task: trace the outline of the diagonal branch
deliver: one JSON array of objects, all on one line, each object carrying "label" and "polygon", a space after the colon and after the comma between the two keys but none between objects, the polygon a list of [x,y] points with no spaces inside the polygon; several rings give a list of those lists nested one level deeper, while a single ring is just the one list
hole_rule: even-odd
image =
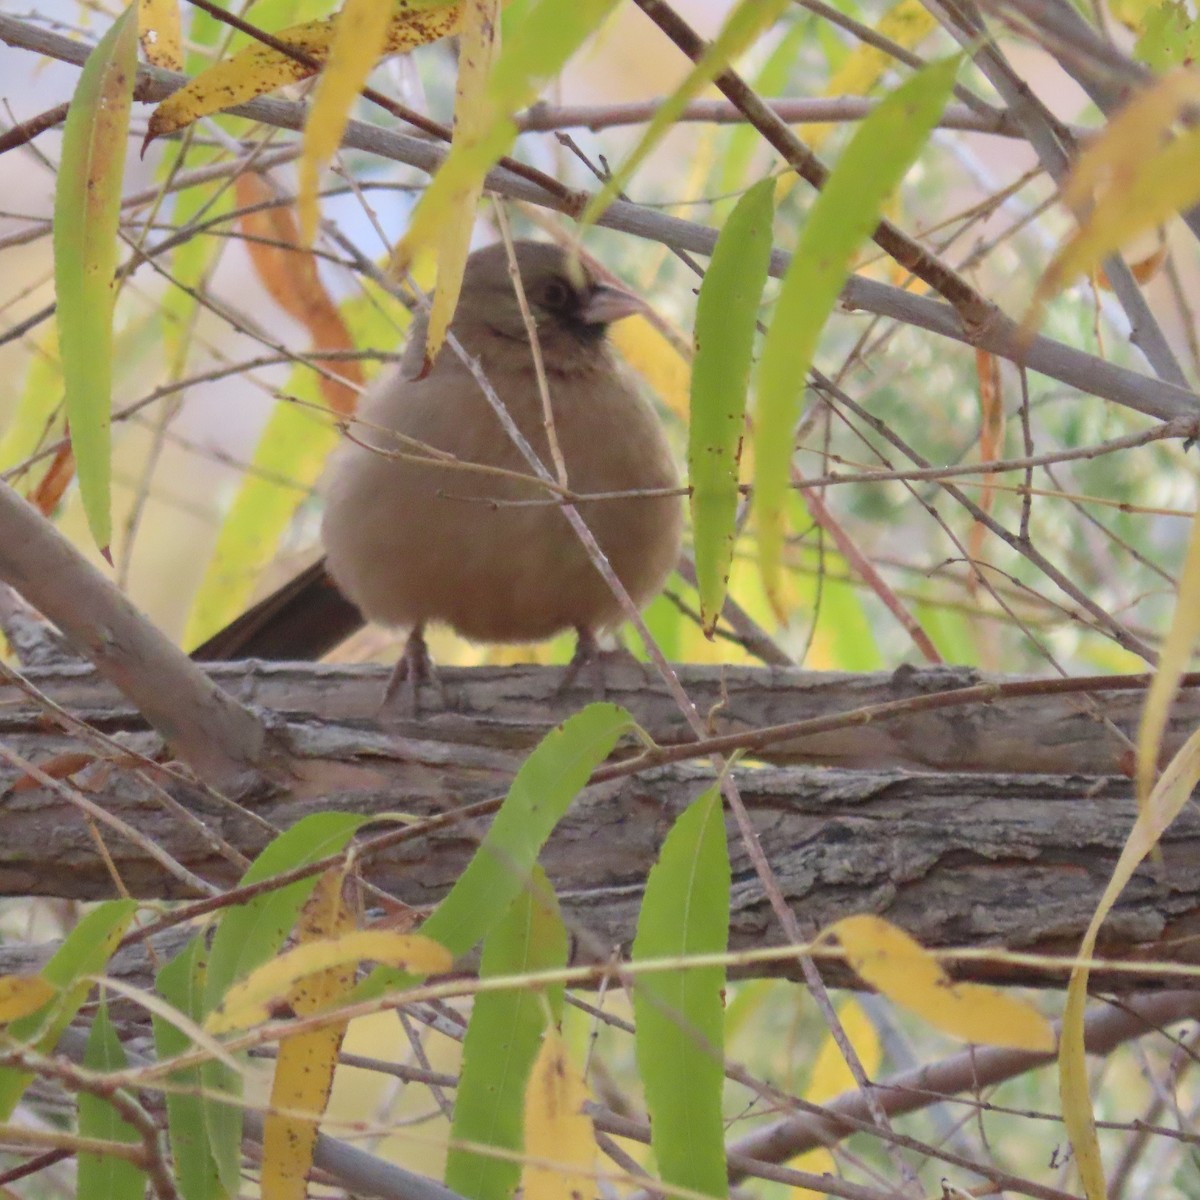
[{"label": "diagonal branch", "polygon": [[[873,1088],[891,1115],[898,1116],[924,1109],[933,1101],[964,1092],[976,1093],[1055,1061],[1055,1055],[992,1047],[974,1047],[937,1062],[923,1065],[879,1081]],[[858,1129],[870,1117],[860,1092],[849,1091],[810,1112],[797,1113],[765,1126],[731,1144],[729,1155],[781,1163],[812,1148],[836,1144]],[[1200,994],[1193,991],[1170,991],[1131,1000],[1124,1006],[1091,1013],[1085,1023],[1085,1042],[1088,1053],[1103,1056],[1124,1042],[1145,1035],[1149,1030],[1200,1015]]]},{"label": "diagonal branch", "polygon": [[72,644],[139,709],[143,716],[205,783],[232,795],[243,793],[260,781],[260,771],[268,765],[274,749],[263,721],[219,688],[167,638],[44,517],[6,485],[0,484],[0,578],[58,627]]},{"label": "diagonal branch", "polygon": [[[953,0],[925,0],[926,6],[973,57],[975,63],[1002,96],[1019,126],[1023,128],[1043,167],[1061,188],[1065,180],[1076,145],[1073,136],[1059,123],[1012,68],[969,0],[958,3]],[[1186,377],[1126,262],[1116,253],[1104,259],[1104,272],[1131,326],[1131,338],[1159,377],[1187,387]]]}]

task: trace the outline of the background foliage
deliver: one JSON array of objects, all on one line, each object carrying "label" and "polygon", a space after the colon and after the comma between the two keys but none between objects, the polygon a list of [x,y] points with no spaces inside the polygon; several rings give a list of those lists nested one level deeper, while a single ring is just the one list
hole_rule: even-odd
[{"label": "background foliage", "polygon": [[[647,217],[649,237],[588,224],[583,246],[654,308],[614,330],[616,345],[654,393],[699,494],[691,541],[702,585],[679,573],[645,615],[648,631],[669,660],[722,663],[773,660],[854,672],[944,660],[1012,674],[1115,673],[1154,665],[1174,615],[1194,507],[1196,456],[1178,427],[1164,438],[1153,377],[1177,386],[1178,413],[1195,414],[1197,259],[1189,209],[1200,197],[1194,130],[1196,16],[1185,3],[1029,4],[678,4],[716,48],[693,65],[646,18],[658,5],[511,0],[492,47],[487,3],[410,5],[343,43],[316,0],[261,0],[234,15],[341,67],[343,104],[314,95],[313,152],[279,128],[217,113],[215,97],[261,94],[313,74],[208,9],[146,3],[136,10],[48,5],[10,20],[0,67],[14,126],[75,93],[73,115],[1,144],[0,475],[112,570],[135,602],[190,648],[315,554],[321,468],[362,385],[391,360],[409,325],[411,298],[384,270],[398,246],[416,287],[453,296],[453,261],[500,232],[573,236],[578,226],[548,206],[478,195],[482,170],[506,153],[560,191],[594,195],[607,180]],[[12,1195],[232,1195],[245,1186],[240,1110],[212,1097],[241,1094],[252,1112],[270,1102],[261,1168],[263,1195],[304,1195],[303,1161],[330,1084],[301,1088],[342,1053],[326,1130],[366,1133],[372,1152],[477,1198],[586,1189],[598,1145],[612,1191],[637,1192],[639,1172],[708,1195],[726,1191],[725,1140],[859,1084],[810,996],[767,979],[725,986],[724,965],[685,969],[675,957],[722,952],[729,868],[707,791],[672,830],[650,884],[633,956],[659,973],[615,996],[563,987],[567,931],[534,862],[556,819],[630,722],[619,708],[595,705],[549,737],[524,766],[478,857],[422,931],[459,954],[483,941],[483,979],[543,971],[552,980],[479,1000],[431,990],[403,1015],[377,1010],[386,987],[415,986],[429,948],[405,931],[349,947],[356,900],[337,871],[228,912],[209,951],[196,942],[158,974],[153,1044],[160,1058],[202,1050],[149,1090],[144,1041],[126,1058],[131,1013],[113,999],[85,1005],[92,1028],[78,1068],[53,1067],[48,1056],[134,914],[128,901],[81,912],[8,900],[0,915],[8,939],[43,941],[73,929],[47,974],[56,996],[20,991],[4,1018],[28,1046],[3,1063],[9,1110],[32,1077],[52,1096],[26,1091],[17,1116],[66,1133],[36,1173],[0,1175]],[[899,1147],[865,1133],[744,1182],[756,1194],[825,1183],[829,1194],[1100,1194],[1106,1180],[1090,1150],[1089,1080],[1078,1069],[1060,1098],[1049,1073],[1026,1073],[983,1095],[920,1105]],[[952,1053],[949,1036],[1045,1052],[1059,999],[946,993],[940,969],[886,928],[844,928],[843,948],[886,997],[838,998],[838,1028],[872,1077]],[[1194,1032],[1111,1054],[1092,1081],[1111,1194],[1196,1195]],[[934,296],[930,271],[863,238],[880,213],[963,284],[956,312],[969,328],[969,294],[1086,356],[1095,387],[1078,388],[1005,357],[922,330],[900,300]],[[378,93],[459,134],[442,175],[339,144],[348,101],[368,75]],[[817,193],[711,85],[729,61],[763,98],[831,103],[784,119],[835,174]],[[286,1034],[274,1077],[212,1043],[247,1026],[239,1052],[275,1041],[261,1021],[228,1012],[237,981],[297,1019],[355,1002],[359,1020]],[[245,884],[334,853],[355,833],[356,818],[332,814],[282,835],[247,872]],[[144,56],[197,80],[168,105],[121,113],[138,20]],[[440,662],[566,661],[570,646],[476,648],[439,633],[432,650]],[[85,71],[40,63],[18,25],[102,43]],[[749,411],[740,478],[706,473],[707,432]],[[720,268],[668,247],[671,217],[728,235]],[[845,265],[862,280],[890,285],[899,317],[834,303]],[[579,1121],[585,1086],[614,1115],[652,1124],[652,1141]],[[277,954],[292,930],[308,983],[245,977]],[[1105,390],[1110,365],[1144,377],[1145,404],[1114,403]],[[367,629],[338,652],[345,659],[395,655],[387,632]],[[765,280],[767,242],[802,252],[795,273]],[[691,380],[693,341],[724,338],[730,352]],[[410,132],[401,115],[359,97],[353,119]],[[471,81],[450,33],[498,66]],[[732,608],[706,638],[727,574]],[[352,969],[361,958],[385,964],[356,987]],[[1192,647],[1175,639],[1169,664],[1182,670]],[[458,1081],[474,1103],[450,1112]],[[52,1104],[78,1096],[68,1124]],[[512,1044],[477,1031],[512,1026]]]}]

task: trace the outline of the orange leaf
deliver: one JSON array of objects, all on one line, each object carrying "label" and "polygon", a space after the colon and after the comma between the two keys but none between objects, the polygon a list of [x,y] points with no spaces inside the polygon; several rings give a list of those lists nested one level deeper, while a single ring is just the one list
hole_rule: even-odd
[{"label": "orange leaf", "polygon": [[[292,206],[277,201],[274,193],[259,175],[246,172],[235,179],[235,195],[239,207],[245,209],[267,204],[239,217],[239,227],[247,239],[245,245],[260,280],[279,306],[308,329],[314,349],[321,351],[354,350],[354,344],[346,324],[321,281],[313,255],[302,246]],[[341,383],[322,374],[320,384],[327,405],[340,415],[353,415],[363,380],[361,365],[355,360],[329,362],[326,369],[346,382]]]},{"label": "orange leaf", "polygon": [[[1167,249],[1165,243],[1158,246],[1155,250],[1139,259],[1128,264],[1131,273],[1139,284],[1145,284],[1155,277],[1165,260]],[[1096,276],[1099,286],[1107,291],[1112,291],[1112,286],[1106,273],[1101,267]]]},{"label": "orange leaf", "polygon": [[[981,412],[980,455],[981,461],[990,461],[1000,457],[1004,439],[1005,419],[999,360],[989,352],[977,348],[976,360]],[[968,539],[968,551],[972,560],[976,561],[982,558],[986,528],[980,521],[974,521]],[[986,513],[991,513],[995,501],[994,472],[986,472],[983,476],[983,486],[980,497],[980,507]],[[969,578],[969,589],[973,595],[978,591],[978,577],[973,571]]]},{"label": "orange leaf", "polygon": [[75,468],[75,457],[69,441],[57,451],[46,474],[28,497],[31,503],[45,516],[51,517],[74,476]]}]

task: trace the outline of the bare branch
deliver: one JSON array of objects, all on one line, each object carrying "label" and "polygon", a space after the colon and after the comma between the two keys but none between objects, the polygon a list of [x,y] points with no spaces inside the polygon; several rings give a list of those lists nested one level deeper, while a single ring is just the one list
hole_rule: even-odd
[{"label": "bare branch", "polygon": [[54,624],[135,705],[179,757],[212,787],[236,795],[256,783],[273,750],[263,722],[215,685],[110,582],[77,551],[55,527],[6,485],[0,485],[0,577]]},{"label": "bare branch", "polygon": [[[979,1091],[1053,1062],[1056,1056],[994,1047],[974,1047],[950,1057],[879,1081],[873,1086],[885,1107],[894,1117],[923,1109],[933,1100],[961,1093]],[[835,1144],[856,1131],[861,1122],[870,1118],[859,1092],[847,1092],[810,1112],[794,1114],[762,1128],[731,1144],[730,1152],[754,1160],[782,1162],[809,1149]],[[1168,1024],[1200,1016],[1200,992],[1171,991],[1131,1000],[1121,1008],[1111,1007],[1088,1015],[1085,1025],[1085,1047],[1090,1054],[1105,1055],[1122,1043]]]},{"label": "bare branch", "polygon": [[[1023,348],[1015,322],[993,307],[978,326],[965,327],[953,307],[874,281],[854,276],[843,291],[842,305],[892,318],[989,351],[1091,394],[1161,419],[1200,417],[1200,399],[1190,390],[1125,369],[1051,339],[1039,336]],[[614,201],[597,221],[601,225],[694,253],[711,254],[717,230],[625,201]],[[351,120],[342,141],[345,148],[358,149],[432,173],[441,165],[446,151],[437,144]],[[83,63],[89,46],[0,13],[0,41],[69,62]],[[303,104],[264,97],[228,111],[234,114],[297,132],[304,127],[307,110]],[[487,175],[488,190],[576,216],[576,209],[528,181],[498,168]],[[182,75],[139,64],[138,99],[157,102],[186,82]],[[781,250],[772,255],[771,274],[781,276],[790,260]],[[15,332],[25,332],[52,311],[45,310],[17,326]]]}]

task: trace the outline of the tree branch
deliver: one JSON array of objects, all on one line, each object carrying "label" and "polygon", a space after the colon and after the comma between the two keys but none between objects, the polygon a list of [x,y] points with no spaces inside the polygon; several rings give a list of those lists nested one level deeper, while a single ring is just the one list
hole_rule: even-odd
[{"label": "tree branch", "polygon": [[[539,102],[516,116],[515,122],[521,131],[549,131],[573,128],[583,128],[593,131],[649,122],[663,105],[663,99],[633,102],[586,105],[554,105]],[[879,100],[858,96],[832,96],[800,98],[775,98],[764,101],[781,120],[789,124],[854,122],[864,119],[877,107]],[[1005,114],[979,113],[962,104],[948,105],[937,127],[1017,138],[1025,136],[1014,121]],[[747,123],[746,115],[729,101],[701,100],[687,104],[677,118],[678,122],[728,124]]]},{"label": "tree branch", "polygon": [[[1055,1054],[1040,1054],[997,1047],[973,1047],[957,1054],[878,1081],[873,1087],[889,1115],[898,1116],[925,1109],[933,1100],[965,1092],[976,1093],[1055,1061]],[[729,1144],[730,1155],[742,1155],[754,1161],[784,1162],[810,1149],[840,1143],[871,1117],[860,1092],[850,1091],[830,1100],[817,1111],[789,1115]],[[1121,1044],[1163,1026],[1200,1016],[1200,992],[1171,991],[1130,1000],[1127,1005],[1089,1013],[1085,1023],[1086,1052],[1103,1057]]]},{"label": "tree branch", "polygon": [[[1038,335],[1025,347],[1012,320],[993,307],[985,323],[967,329],[953,307],[874,281],[853,276],[842,293],[843,306],[889,317],[1024,364],[1040,373],[1088,393],[1160,419],[1187,417],[1200,419],[1200,399],[1188,389],[1114,365],[1059,342]],[[598,224],[689,252],[710,255],[715,244],[717,230],[625,201],[614,201],[598,219]],[[342,147],[356,149],[434,173],[444,159],[445,150],[436,144],[356,121],[348,121]],[[83,63],[90,47],[0,13],[0,41],[68,62]],[[308,109],[301,103],[262,97],[227,111],[273,126],[299,131],[304,125]],[[486,187],[499,194],[576,216],[575,208],[518,176],[497,168],[487,175]],[[139,64],[137,98],[151,103],[165,97],[187,81],[183,75]],[[771,274],[782,276],[791,258],[780,250],[771,259]],[[32,323],[26,321],[16,328],[26,332]]]},{"label": "tree branch", "polygon": [[174,751],[206,784],[232,795],[242,794],[260,780],[259,770],[268,765],[273,747],[261,720],[218,688],[51,524],[7,485],[0,484],[0,578],[58,627],[77,650],[88,658],[137,708]]},{"label": "tree branch", "polygon": [[[775,668],[680,666],[678,677],[708,720],[712,736],[729,739],[724,750],[752,749],[756,758],[773,764],[1030,774],[1127,775],[1148,675],[1042,680],[988,675],[970,668],[943,667],[860,674]],[[440,669],[447,705],[412,720],[395,718],[382,730],[376,717],[387,671],[384,666],[251,662],[211,665],[203,669],[226,693],[299,724],[359,729],[374,737],[431,740],[484,754],[524,754],[551,728],[594,697],[584,688],[561,689],[563,669],[526,666]],[[606,699],[625,707],[673,761],[706,752],[713,747],[697,745],[664,686],[637,667],[612,665],[605,678]],[[65,710],[105,731],[134,733],[146,727],[136,707],[83,666],[27,669],[25,677]],[[0,686],[0,735],[28,757],[47,735],[43,711],[22,694]],[[1163,754],[1172,754],[1200,723],[1200,676],[1187,676],[1165,735]]]},{"label": "tree branch", "polygon": [[[551,700],[563,673],[549,668],[446,670],[443,681],[453,709],[420,723],[383,730],[370,716],[384,672],[317,667],[226,668],[216,674],[246,700],[288,709],[293,781],[247,811],[214,802],[164,772],[158,780],[57,730],[47,730],[37,708],[0,690],[0,737],[22,758],[57,772],[60,788],[44,788],[11,768],[0,770],[0,894],[41,894],[93,899],[113,894],[110,860],[132,895],[196,895],[132,841],[106,833],[108,861],[97,850],[92,829],[62,790],[74,787],[209,885],[230,886],[239,869],[162,803],[161,790],[201,814],[214,836],[252,857],[274,830],[329,807],[383,815],[399,810],[438,821],[386,833],[358,852],[369,880],[416,908],[434,904],[458,876],[478,840],[479,818],[503,796],[532,738],[589,697],[578,691]],[[737,784],[786,901],[806,935],[851,912],[880,912],[932,947],[971,946],[1071,956],[1137,815],[1129,779],[1068,766],[1060,775],[906,770],[877,763],[852,769],[787,766],[738,769]],[[646,875],[675,816],[714,776],[709,766],[677,763],[647,768],[635,756],[604,766],[551,839],[543,859],[582,947],[625,945],[632,937]],[[1186,809],[1162,840],[1162,864],[1147,864],[1126,889],[1107,926],[1100,954],[1138,962],[1196,963],[1200,914],[1200,813]],[[1083,761],[1104,742],[1103,726],[1074,697],[1044,696],[908,720],[892,731],[892,747],[928,741],[929,756],[1012,757],[1040,720],[1041,757]],[[720,709],[721,671],[690,669],[683,682],[703,708],[711,698],[717,721],[736,727],[762,709],[827,711],[852,696],[901,690],[920,701],[922,688],[957,676],[942,670],[862,677],[751,669],[726,672],[727,706]],[[41,688],[137,754],[155,740],[128,706],[76,669],[34,672]],[[731,945],[755,950],[782,937],[739,840],[731,831],[734,881]],[[666,691],[632,667],[615,678],[609,694],[663,741],[684,726]],[[958,974],[991,981],[1062,984],[1063,971],[997,956],[957,962]],[[888,721],[859,728],[824,748],[864,758],[888,752]],[[1142,976],[1097,968],[1098,986],[1130,987]],[[779,757],[816,756],[820,738],[782,748]],[[1102,698],[1133,720],[1138,693]],[[790,959],[742,969],[794,973],[798,962]],[[829,963],[830,983],[853,982],[845,968]],[[632,742],[617,752],[637,756]]]}]

